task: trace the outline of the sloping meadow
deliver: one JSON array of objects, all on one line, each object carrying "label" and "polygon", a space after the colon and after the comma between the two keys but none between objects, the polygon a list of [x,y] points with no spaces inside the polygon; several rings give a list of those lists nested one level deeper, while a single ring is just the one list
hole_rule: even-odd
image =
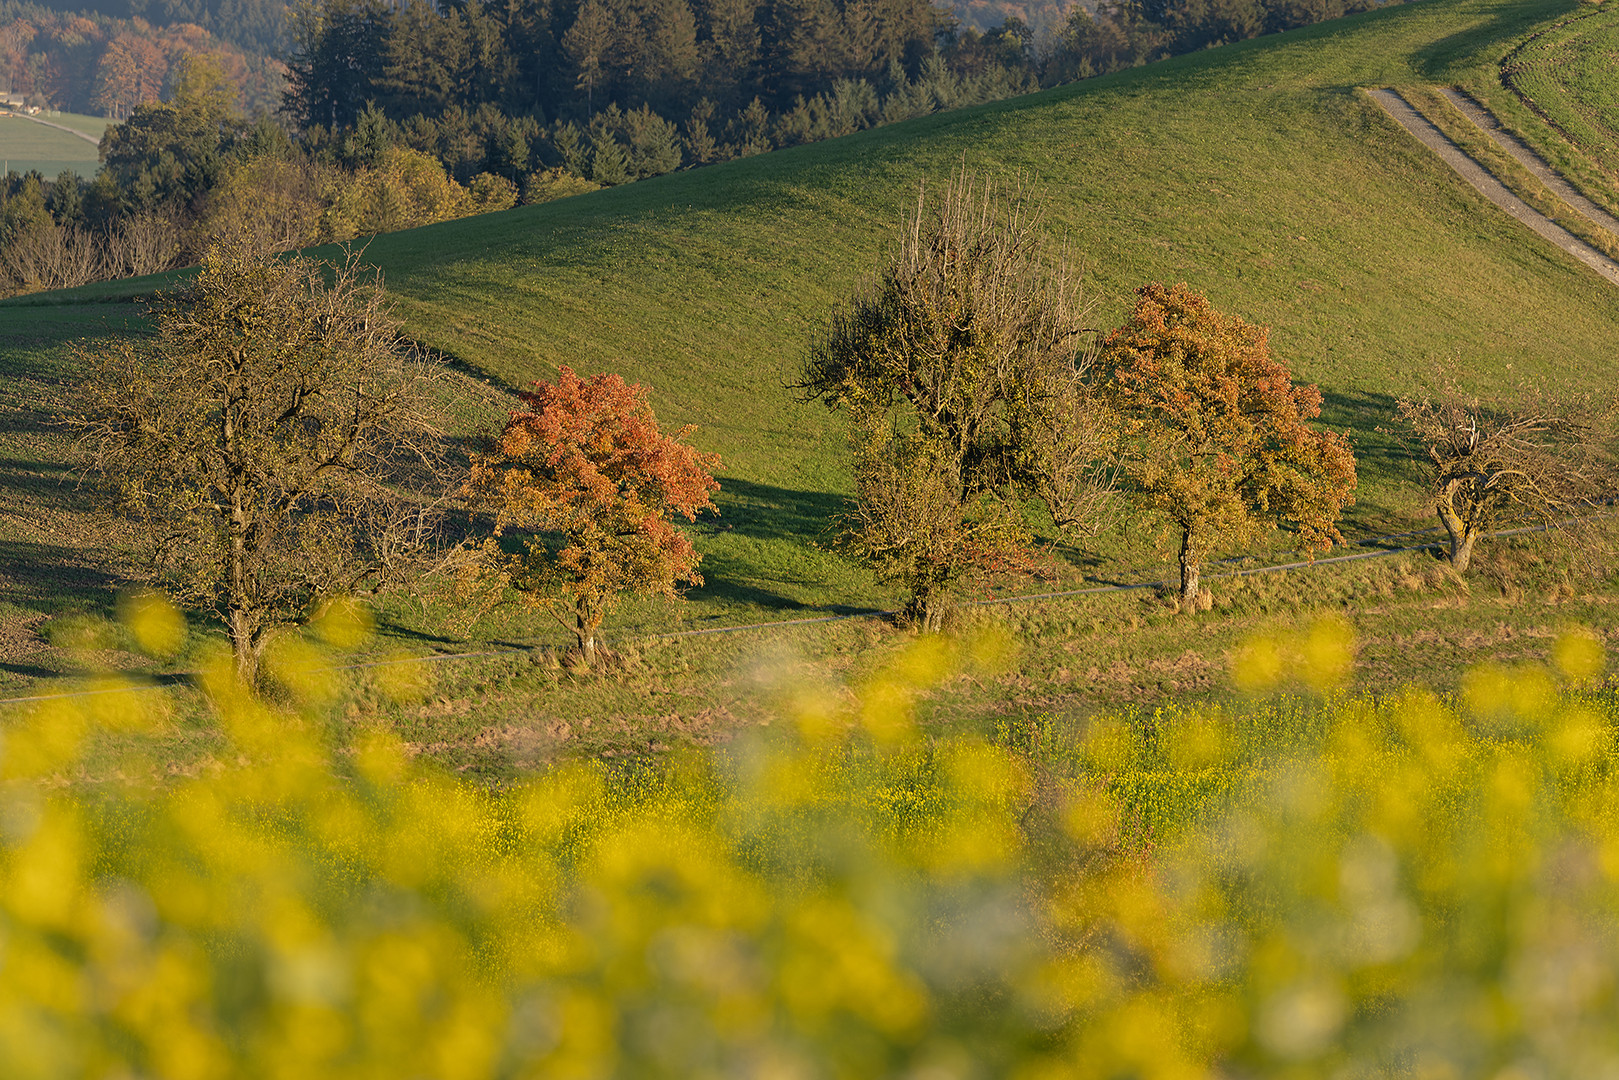
[{"label": "sloping meadow", "polygon": [[[1164,62],[1056,90],[536,206],[377,238],[366,250],[399,298],[410,333],[508,387],[554,377],[559,364],[647,383],[664,426],[695,423],[697,446],[721,455],[720,519],[698,537],[709,584],[693,593],[703,613],[744,620],[826,603],[891,605],[862,572],[815,546],[851,485],[843,418],[789,390],[827,317],[875,269],[922,186],[938,190],[962,165],[1032,194],[1050,233],[1084,269],[1093,327],[1117,326],[1143,283],[1187,281],[1221,309],[1270,328],[1274,353],[1325,393],[1323,424],[1352,433],[1362,481],[1344,532],[1365,536],[1429,525],[1410,464],[1388,435],[1396,396],[1438,387],[1450,375],[1487,396],[1533,378],[1560,389],[1609,378],[1617,314],[1605,282],[1488,204],[1385,116],[1360,87],[1494,77],[1500,56],[1535,28],[1564,14],[1569,3],[1450,1],[1410,4]],[[1122,574],[1156,570],[1151,528],[1119,526],[1081,545]]]}]

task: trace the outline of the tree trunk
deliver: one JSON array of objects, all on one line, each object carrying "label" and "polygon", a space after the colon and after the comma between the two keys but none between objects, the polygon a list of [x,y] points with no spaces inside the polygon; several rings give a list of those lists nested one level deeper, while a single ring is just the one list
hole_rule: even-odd
[{"label": "tree trunk", "polygon": [[252,687],[255,681],[258,655],[253,630],[252,621],[247,611],[240,607],[234,607],[230,610],[228,623],[235,663],[237,677],[243,686]]},{"label": "tree trunk", "polygon": [[1180,612],[1190,613],[1196,610],[1200,587],[1200,567],[1202,554],[1198,546],[1193,543],[1191,529],[1185,529],[1179,555],[1180,579]]},{"label": "tree trunk", "polygon": [[1479,534],[1477,530],[1469,527],[1455,511],[1450,502],[1441,500],[1437,506],[1438,516],[1447,533],[1449,542],[1448,559],[1458,575],[1465,574],[1470,562],[1472,551]]},{"label": "tree trunk", "polygon": [[588,668],[594,667],[599,657],[600,650],[596,634],[603,619],[603,612],[582,600],[576,606],[576,646],[575,653],[582,665]]},{"label": "tree trunk", "polygon": [[[247,581],[247,562],[246,543],[248,523],[241,487],[239,483],[232,495],[230,522],[231,543],[228,570],[228,622],[238,678],[244,686],[251,687],[255,683],[257,654]],[[233,426],[227,412],[225,431],[227,441],[233,436]]]},{"label": "tree trunk", "polygon": [[950,605],[943,589],[935,586],[915,591],[906,610],[906,615],[921,633],[928,634],[938,633],[942,631],[944,619]]}]

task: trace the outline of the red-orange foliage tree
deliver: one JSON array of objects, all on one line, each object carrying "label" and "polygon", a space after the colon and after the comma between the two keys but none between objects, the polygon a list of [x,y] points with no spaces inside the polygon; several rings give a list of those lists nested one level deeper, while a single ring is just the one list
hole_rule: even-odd
[{"label": "red-orange foliage tree", "polygon": [[[539,383],[520,396],[529,411],[515,412],[489,450],[474,456],[467,490],[496,512],[495,537],[483,549],[501,575],[512,586],[573,625],[579,660],[592,665],[598,656],[597,632],[608,610],[625,591],[676,598],[679,583],[701,584],[699,553],[670,519],[677,514],[692,522],[700,510],[716,510],[709,496],[720,487],[710,473],[720,465],[717,455],[702,453],[681,441],[693,430],[689,426],[672,435],[660,431],[643,387],[610,373],[582,379],[564,365],[555,383]],[[503,554],[497,538],[509,530],[525,534],[522,553]]]},{"label": "red-orange foliage tree", "polygon": [[1181,610],[1190,610],[1198,603],[1200,565],[1216,546],[1249,540],[1264,528],[1292,524],[1307,550],[1324,549],[1342,540],[1336,525],[1342,508],[1351,502],[1356,479],[1353,455],[1345,435],[1312,428],[1305,422],[1319,416],[1321,395],[1315,386],[1294,386],[1288,367],[1270,355],[1267,330],[1216,310],[1205,297],[1181,283],[1170,289],[1156,282],[1140,289],[1132,317],[1104,341],[1101,360],[1110,399],[1129,447],[1124,471],[1149,506],[1180,529]]}]

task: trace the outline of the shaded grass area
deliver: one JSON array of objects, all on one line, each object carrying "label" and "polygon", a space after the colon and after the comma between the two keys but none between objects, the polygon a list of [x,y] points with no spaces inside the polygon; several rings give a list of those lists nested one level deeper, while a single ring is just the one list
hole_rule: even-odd
[{"label": "shaded grass area", "polygon": [[84,305],[73,308],[8,309],[0,320],[0,691],[65,670],[63,658],[48,649],[42,657],[36,630],[51,616],[83,611],[108,612],[114,589],[136,572],[127,538],[94,517],[70,463],[74,458],[71,435],[58,422],[78,372],[68,342],[86,333],[126,332],[133,309],[125,305]]}]

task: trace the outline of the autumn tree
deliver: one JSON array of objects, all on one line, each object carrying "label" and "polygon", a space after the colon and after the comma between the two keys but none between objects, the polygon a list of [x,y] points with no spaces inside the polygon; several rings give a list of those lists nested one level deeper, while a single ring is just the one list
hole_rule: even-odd
[{"label": "autumn tree", "polygon": [[[669,435],[660,430],[643,385],[627,383],[615,373],[582,378],[563,365],[555,383],[539,383],[519,396],[527,409],[515,413],[486,451],[475,455],[466,491],[475,503],[494,511],[496,537],[483,545],[482,554],[501,580],[568,624],[576,637],[576,657],[588,667],[599,659],[598,632],[606,614],[625,592],[677,598],[681,584],[701,584],[699,553],[671,520],[677,515],[691,522],[701,510],[716,511],[710,495],[720,487],[711,474],[720,465],[716,455],[700,452],[684,442],[692,426]],[[521,550],[511,554],[500,548],[499,537],[509,534],[519,539]]]},{"label": "autumn tree", "polygon": [[378,283],[365,274],[355,254],[334,268],[304,257],[280,260],[258,254],[245,244],[221,244],[208,250],[198,275],[181,291],[156,303],[149,314],[156,332],[150,340],[129,335],[83,350],[90,369],[73,422],[81,431],[90,469],[121,511],[138,524],[158,566],[183,596],[215,611],[226,623],[240,676],[252,680],[269,631],[308,612],[325,596],[374,592],[409,579],[428,549],[435,518],[429,501],[442,478],[432,389],[444,369],[402,342]]},{"label": "autumn tree", "polygon": [[1458,573],[1466,573],[1477,540],[1494,529],[1515,526],[1556,526],[1611,499],[1619,489],[1619,475],[1615,469],[1613,417],[1582,402],[1559,401],[1531,393],[1518,402],[1491,406],[1449,384],[1438,395],[1399,399],[1395,406],[1416,458],[1424,468],[1430,502],[1447,534],[1449,562]]},{"label": "autumn tree", "polygon": [[841,521],[841,542],[885,580],[910,591],[910,615],[926,630],[938,629],[953,585],[966,575],[1018,564],[1028,551],[1024,504],[1038,497],[1061,527],[1086,527],[1097,520],[1106,491],[1108,434],[1098,420],[1086,375],[1090,360],[1076,283],[1065,263],[1047,250],[1038,218],[1024,194],[1002,197],[964,170],[935,201],[923,196],[875,282],[835,315],[811,354],[797,386],[807,396],[848,412],[855,459],[856,499]]},{"label": "autumn tree", "polygon": [[1131,317],[1103,341],[1099,364],[1127,446],[1123,470],[1147,508],[1167,519],[1179,532],[1180,601],[1184,612],[1198,604],[1200,567],[1216,548],[1251,540],[1264,529],[1288,524],[1307,551],[1323,549],[1342,540],[1336,525],[1342,508],[1351,502],[1356,479],[1353,455],[1345,435],[1313,428],[1306,422],[1319,416],[1321,396],[1315,386],[1295,386],[1287,365],[1271,356],[1267,330],[1216,310],[1205,297],[1181,283],[1171,288],[1155,283],[1141,288]]}]

